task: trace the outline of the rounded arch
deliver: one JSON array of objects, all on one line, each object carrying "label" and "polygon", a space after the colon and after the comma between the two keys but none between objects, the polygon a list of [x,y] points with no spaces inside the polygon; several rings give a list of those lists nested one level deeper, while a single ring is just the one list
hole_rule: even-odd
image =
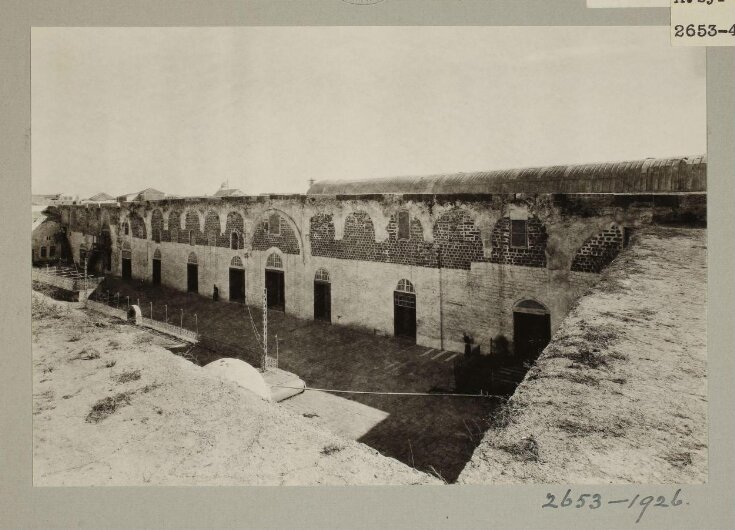
[{"label": "rounded arch", "polygon": [[283,269],[283,263],[281,255],[277,252],[274,251],[269,254],[266,261],[266,267],[276,269]]},{"label": "rounded arch", "polygon": [[161,252],[159,248],[156,248],[153,255],[153,259],[158,259],[159,261],[162,257]]},{"label": "rounded arch", "polygon": [[516,302],[513,307],[514,312],[534,314],[540,314],[545,315],[550,313],[549,309],[545,305],[538,301],[534,299],[530,298],[525,298]]},{"label": "rounded arch", "polygon": [[239,256],[234,256],[231,261],[230,263],[230,267],[235,268],[244,268],[244,266],[242,260]]},{"label": "rounded arch", "polygon": [[411,293],[415,293],[415,289],[413,285],[409,280],[405,279],[400,279],[395,290],[399,292]]},{"label": "rounded arch", "polygon": [[328,283],[330,282],[330,276],[328,271],[324,268],[320,268],[316,271],[315,276],[315,281],[318,281]]},{"label": "rounded arch", "polygon": [[243,240],[239,230],[235,229],[230,232],[230,249],[235,250],[239,250],[243,248]]},{"label": "rounded arch", "polygon": [[187,263],[192,264],[198,264],[197,255],[195,254],[197,253],[191,252],[188,257]]},{"label": "rounded arch", "polygon": [[151,215],[151,234],[153,241],[160,242],[164,228],[164,220],[162,211],[159,209],[154,209]]},{"label": "rounded arch", "polygon": [[291,216],[284,211],[278,208],[266,208],[256,217],[250,240],[250,245],[253,250],[265,250],[266,244],[268,247],[277,246],[264,237],[263,223],[270,218],[270,216],[277,213],[283,222],[284,220],[294,236],[294,242],[297,247],[297,253],[301,255],[302,261],[305,264],[304,240],[302,232],[297,224]]}]

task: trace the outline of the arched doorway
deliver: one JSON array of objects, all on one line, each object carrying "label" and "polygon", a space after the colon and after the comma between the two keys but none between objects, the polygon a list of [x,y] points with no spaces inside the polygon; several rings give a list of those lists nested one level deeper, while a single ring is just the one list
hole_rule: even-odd
[{"label": "arched doorway", "polygon": [[121,275],[123,280],[132,280],[132,254],[130,248],[123,248],[121,255]]},{"label": "arched doorway", "polygon": [[245,272],[243,262],[239,256],[234,256],[231,261],[229,271],[229,300],[244,302],[245,300]]},{"label": "arched doorway", "polygon": [[533,300],[523,300],[515,305],[513,309],[513,349],[515,355],[525,360],[535,360],[549,342],[551,337],[550,314],[549,310],[542,304]]},{"label": "arched doorway", "polygon": [[189,254],[187,265],[187,291],[190,292],[198,293],[198,262],[196,254],[193,252]]},{"label": "arched doorway", "polygon": [[268,257],[266,262],[265,277],[265,285],[267,292],[267,305],[269,309],[285,311],[285,278],[281,256],[273,251]]},{"label": "arched doorway", "polygon": [[411,338],[416,339],[416,296],[414,287],[411,282],[401,278],[394,293],[394,331],[396,336]]},{"label": "arched doorway", "polygon": [[152,285],[161,285],[161,253],[160,249],[156,249],[153,256],[152,263]]},{"label": "arched doorway", "polygon": [[321,268],[316,271],[314,282],[314,316],[315,320],[319,320],[331,322],[331,285],[328,270]]}]

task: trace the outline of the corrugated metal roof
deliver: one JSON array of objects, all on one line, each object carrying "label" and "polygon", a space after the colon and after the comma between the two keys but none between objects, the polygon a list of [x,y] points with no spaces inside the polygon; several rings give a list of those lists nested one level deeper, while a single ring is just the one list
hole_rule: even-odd
[{"label": "corrugated metal roof", "polygon": [[444,194],[540,193],[615,193],[664,192],[706,192],[706,155],[691,157],[681,157],[587,164],[511,169],[491,171],[423,176],[407,176],[350,181],[330,180],[317,181],[309,189],[307,195],[419,194],[439,195]]}]

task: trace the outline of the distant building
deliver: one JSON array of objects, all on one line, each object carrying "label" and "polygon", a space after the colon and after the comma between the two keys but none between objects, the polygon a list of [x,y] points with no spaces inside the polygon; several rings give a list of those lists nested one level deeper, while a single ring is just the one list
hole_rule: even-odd
[{"label": "distant building", "polygon": [[137,192],[119,196],[117,197],[117,201],[122,202],[127,202],[150,201],[160,200],[166,197],[165,193],[155,189],[151,188],[147,188],[147,189]]},{"label": "distant building", "polygon": [[219,190],[214,194],[214,197],[238,197],[245,196],[245,193],[239,189],[235,188],[229,188],[227,182],[223,182]]},{"label": "distant building", "polygon": [[32,216],[32,263],[37,265],[55,262],[62,258],[65,251],[66,239],[58,216],[50,208],[46,208],[42,211],[34,210]]},{"label": "distant building", "polygon": [[104,204],[113,203],[117,202],[114,196],[101,192],[80,201],[81,204]]},{"label": "distant building", "polygon": [[77,204],[78,200],[78,196],[74,196],[67,194],[58,193],[54,194],[36,194],[32,195],[32,206],[51,206]]}]

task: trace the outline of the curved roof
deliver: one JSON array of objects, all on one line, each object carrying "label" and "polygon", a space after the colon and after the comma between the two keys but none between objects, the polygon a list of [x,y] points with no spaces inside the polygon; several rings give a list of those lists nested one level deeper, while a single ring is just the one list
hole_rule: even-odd
[{"label": "curved roof", "polygon": [[658,159],[651,158],[631,161],[542,167],[424,176],[420,177],[408,176],[349,181],[329,180],[318,181],[309,188],[308,195],[421,194],[480,194],[503,193],[618,193],[663,192],[706,192],[706,156],[701,156]]}]

